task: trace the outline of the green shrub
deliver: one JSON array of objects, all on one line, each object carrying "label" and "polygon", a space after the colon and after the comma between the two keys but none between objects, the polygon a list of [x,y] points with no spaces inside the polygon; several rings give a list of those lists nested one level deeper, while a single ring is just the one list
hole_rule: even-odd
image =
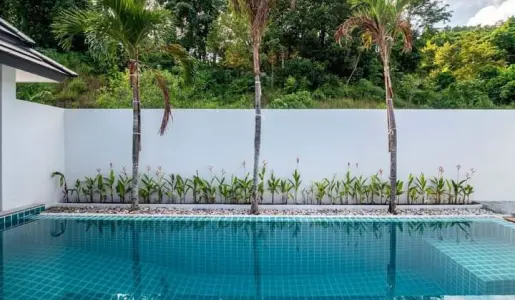
[{"label": "green shrub", "polygon": [[479,80],[469,80],[467,81],[462,81],[452,84],[446,89],[441,92],[441,99],[433,103],[433,107],[442,108],[491,108],[495,106],[488,96],[485,90],[484,83]]},{"label": "green shrub", "polygon": [[[326,65],[318,62],[303,58],[294,58],[285,62],[284,68],[279,68],[276,73],[276,82],[283,82],[286,88],[288,78],[292,77],[299,82],[296,90],[306,89],[313,90],[321,86],[325,83],[334,80],[334,77],[329,74],[326,69]],[[287,92],[293,92],[292,90]]]},{"label": "green shrub", "polygon": [[83,77],[76,77],[78,78],[73,78],[67,85],[67,89],[76,93],[79,94],[86,92],[88,89],[87,83],[81,78]]},{"label": "green shrub", "polygon": [[450,85],[456,82],[456,78],[454,77],[452,73],[448,72],[442,72],[438,74],[437,75],[435,79],[434,78],[437,91],[438,91],[442,90],[446,88]]},{"label": "green shrub", "polygon": [[274,99],[268,106],[268,108],[283,109],[298,109],[313,108],[313,100],[309,92],[305,91],[303,91],[292,94],[285,95],[279,98]]},{"label": "green shrub", "polygon": [[385,97],[385,93],[383,88],[375,85],[371,82],[365,79],[361,79],[356,85],[349,85],[346,89],[346,96],[350,98],[357,99],[362,99],[378,101],[382,101]]},{"label": "green shrub", "polygon": [[500,89],[500,98],[502,102],[502,103],[506,104],[515,102],[515,81],[510,81]]}]

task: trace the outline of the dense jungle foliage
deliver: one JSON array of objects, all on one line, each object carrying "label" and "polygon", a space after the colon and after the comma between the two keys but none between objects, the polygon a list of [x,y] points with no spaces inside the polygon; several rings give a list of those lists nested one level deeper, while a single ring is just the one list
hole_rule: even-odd
[{"label": "dense jungle foliage", "polygon": [[[276,0],[261,51],[263,78],[263,105],[270,108],[384,108],[384,84],[382,76],[382,67],[374,48],[362,48],[363,41],[356,39],[338,45],[333,38],[336,28],[349,16],[351,9],[345,0],[297,0],[292,8],[290,0]],[[410,9],[410,18],[416,33],[413,51],[405,54],[400,51],[393,51],[392,75],[396,92],[395,103],[398,108],[515,108],[515,17],[493,27],[472,27],[440,28],[453,14],[439,0],[415,0]],[[251,108],[253,104],[253,92],[252,59],[249,33],[244,19],[228,10],[226,0],[156,0],[170,11],[175,30],[169,31],[169,41],[182,44],[197,60],[196,80],[193,87],[183,89],[177,65],[168,57],[151,53],[145,58],[155,67],[161,69],[171,90],[172,103],[175,108]],[[34,39],[43,53],[79,73],[78,77],[59,84],[18,84],[18,98],[63,107],[86,108],[131,108],[131,93],[125,68],[127,59],[122,55],[106,57],[86,47],[84,40],[76,39],[70,52],[62,51],[52,33],[51,25],[56,14],[61,10],[72,6],[85,7],[89,0],[0,0],[0,16]],[[141,80],[142,104],[144,108],[162,108],[162,95],[151,74],[143,70]]]}]

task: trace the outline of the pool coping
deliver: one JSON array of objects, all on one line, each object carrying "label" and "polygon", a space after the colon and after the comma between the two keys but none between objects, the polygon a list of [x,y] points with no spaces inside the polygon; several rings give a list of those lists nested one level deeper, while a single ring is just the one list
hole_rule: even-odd
[{"label": "pool coping", "polygon": [[[387,209],[388,205],[331,205],[302,205],[290,204],[286,205],[276,204],[261,204],[260,209],[281,210],[337,210],[341,209],[352,210],[368,210]],[[140,208],[157,208],[180,209],[202,210],[211,209],[213,210],[220,209],[241,210],[250,208],[250,204],[140,204]],[[427,210],[450,209],[477,209],[484,208],[484,204],[478,204],[450,205],[446,204],[442,205],[410,205],[403,204],[395,206],[399,209]],[[123,203],[58,203],[46,207],[48,208],[53,207],[74,207],[79,208],[83,207],[106,208],[130,208],[131,204]]]},{"label": "pool coping", "polygon": [[500,220],[507,223],[502,215],[264,215],[226,215],[222,214],[218,215],[203,215],[181,214],[159,214],[119,213],[59,213],[43,212],[38,216],[45,217],[60,217],[81,218],[110,217],[114,218],[118,217],[123,218],[130,218],[139,219],[146,218],[151,219],[155,218],[160,219],[189,219],[239,219],[243,218],[256,219],[291,219],[295,218],[304,219],[489,219]]}]

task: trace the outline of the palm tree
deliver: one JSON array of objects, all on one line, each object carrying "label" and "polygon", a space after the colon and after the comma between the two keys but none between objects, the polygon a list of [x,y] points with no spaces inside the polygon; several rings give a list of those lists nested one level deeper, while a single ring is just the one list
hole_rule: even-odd
[{"label": "palm tree", "polygon": [[258,178],[259,161],[261,141],[261,103],[260,58],[259,51],[263,35],[267,22],[270,11],[271,3],[274,0],[230,0],[233,8],[236,12],[244,14],[248,20],[251,33],[253,60],[253,71],[255,79],[255,122],[254,145],[253,186],[252,184],[251,214],[259,214],[258,205],[258,196],[257,192]]},{"label": "palm tree", "polygon": [[403,51],[410,51],[412,47],[413,36],[410,23],[407,21],[406,16],[407,9],[412,0],[351,0],[354,10],[352,15],[342,24],[339,27],[335,34],[336,41],[340,42],[342,38],[350,39],[354,30],[361,29],[361,35],[364,45],[368,47],[375,45],[383,66],[385,90],[386,92],[386,102],[388,133],[388,148],[390,155],[390,178],[391,192],[389,202],[389,212],[395,214],[395,205],[397,174],[397,131],[393,103],[393,91],[390,73],[390,59],[392,48],[397,38],[402,38],[403,42]]},{"label": "palm tree", "polygon": [[139,154],[141,150],[141,121],[139,75],[141,69],[145,68],[154,73],[157,84],[163,93],[164,103],[164,112],[159,133],[163,135],[172,116],[171,111],[170,97],[165,78],[158,70],[150,68],[142,63],[141,59],[146,54],[160,52],[171,55],[171,57],[178,60],[182,66],[185,81],[189,82],[193,76],[194,68],[193,61],[185,50],[179,44],[166,44],[166,34],[171,24],[171,17],[167,11],[155,6],[151,0],[101,0],[93,1],[90,7],[83,9],[73,8],[62,11],[56,18],[52,26],[54,34],[64,49],[70,49],[73,39],[79,35],[83,35],[93,55],[99,56],[116,54],[120,50],[126,55],[129,72],[129,81],[132,89],[133,107],[132,178],[132,207],[137,210],[139,202],[139,178],[138,174],[139,164]]}]

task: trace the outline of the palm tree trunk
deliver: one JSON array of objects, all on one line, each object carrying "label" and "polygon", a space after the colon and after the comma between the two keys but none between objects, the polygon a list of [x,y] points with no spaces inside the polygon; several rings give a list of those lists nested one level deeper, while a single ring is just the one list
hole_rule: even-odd
[{"label": "palm tree trunk", "polygon": [[254,154],[253,177],[252,193],[251,208],[251,214],[259,214],[258,205],[258,196],[257,192],[258,176],[259,162],[261,139],[261,89],[260,74],[259,51],[259,43],[254,41],[253,46],[253,62],[254,66],[255,86],[255,122],[254,145]]},{"label": "palm tree trunk", "polygon": [[131,193],[132,207],[134,209],[139,209],[139,160],[140,144],[141,130],[140,121],[141,117],[140,106],[139,83],[139,77],[138,64],[137,60],[131,60],[129,69],[130,73],[130,80],[132,89],[133,97],[133,135],[132,158],[132,189]]},{"label": "palm tree trunk", "polygon": [[396,185],[397,181],[397,133],[395,117],[394,113],[393,100],[393,91],[390,74],[389,63],[389,59],[388,55],[385,55],[383,60],[384,68],[384,76],[386,95],[387,123],[388,121],[388,150],[390,154],[390,178],[391,192],[389,202],[389,207],[388,209],[389,213],[396,214],[396,199],[397,189]]}]

